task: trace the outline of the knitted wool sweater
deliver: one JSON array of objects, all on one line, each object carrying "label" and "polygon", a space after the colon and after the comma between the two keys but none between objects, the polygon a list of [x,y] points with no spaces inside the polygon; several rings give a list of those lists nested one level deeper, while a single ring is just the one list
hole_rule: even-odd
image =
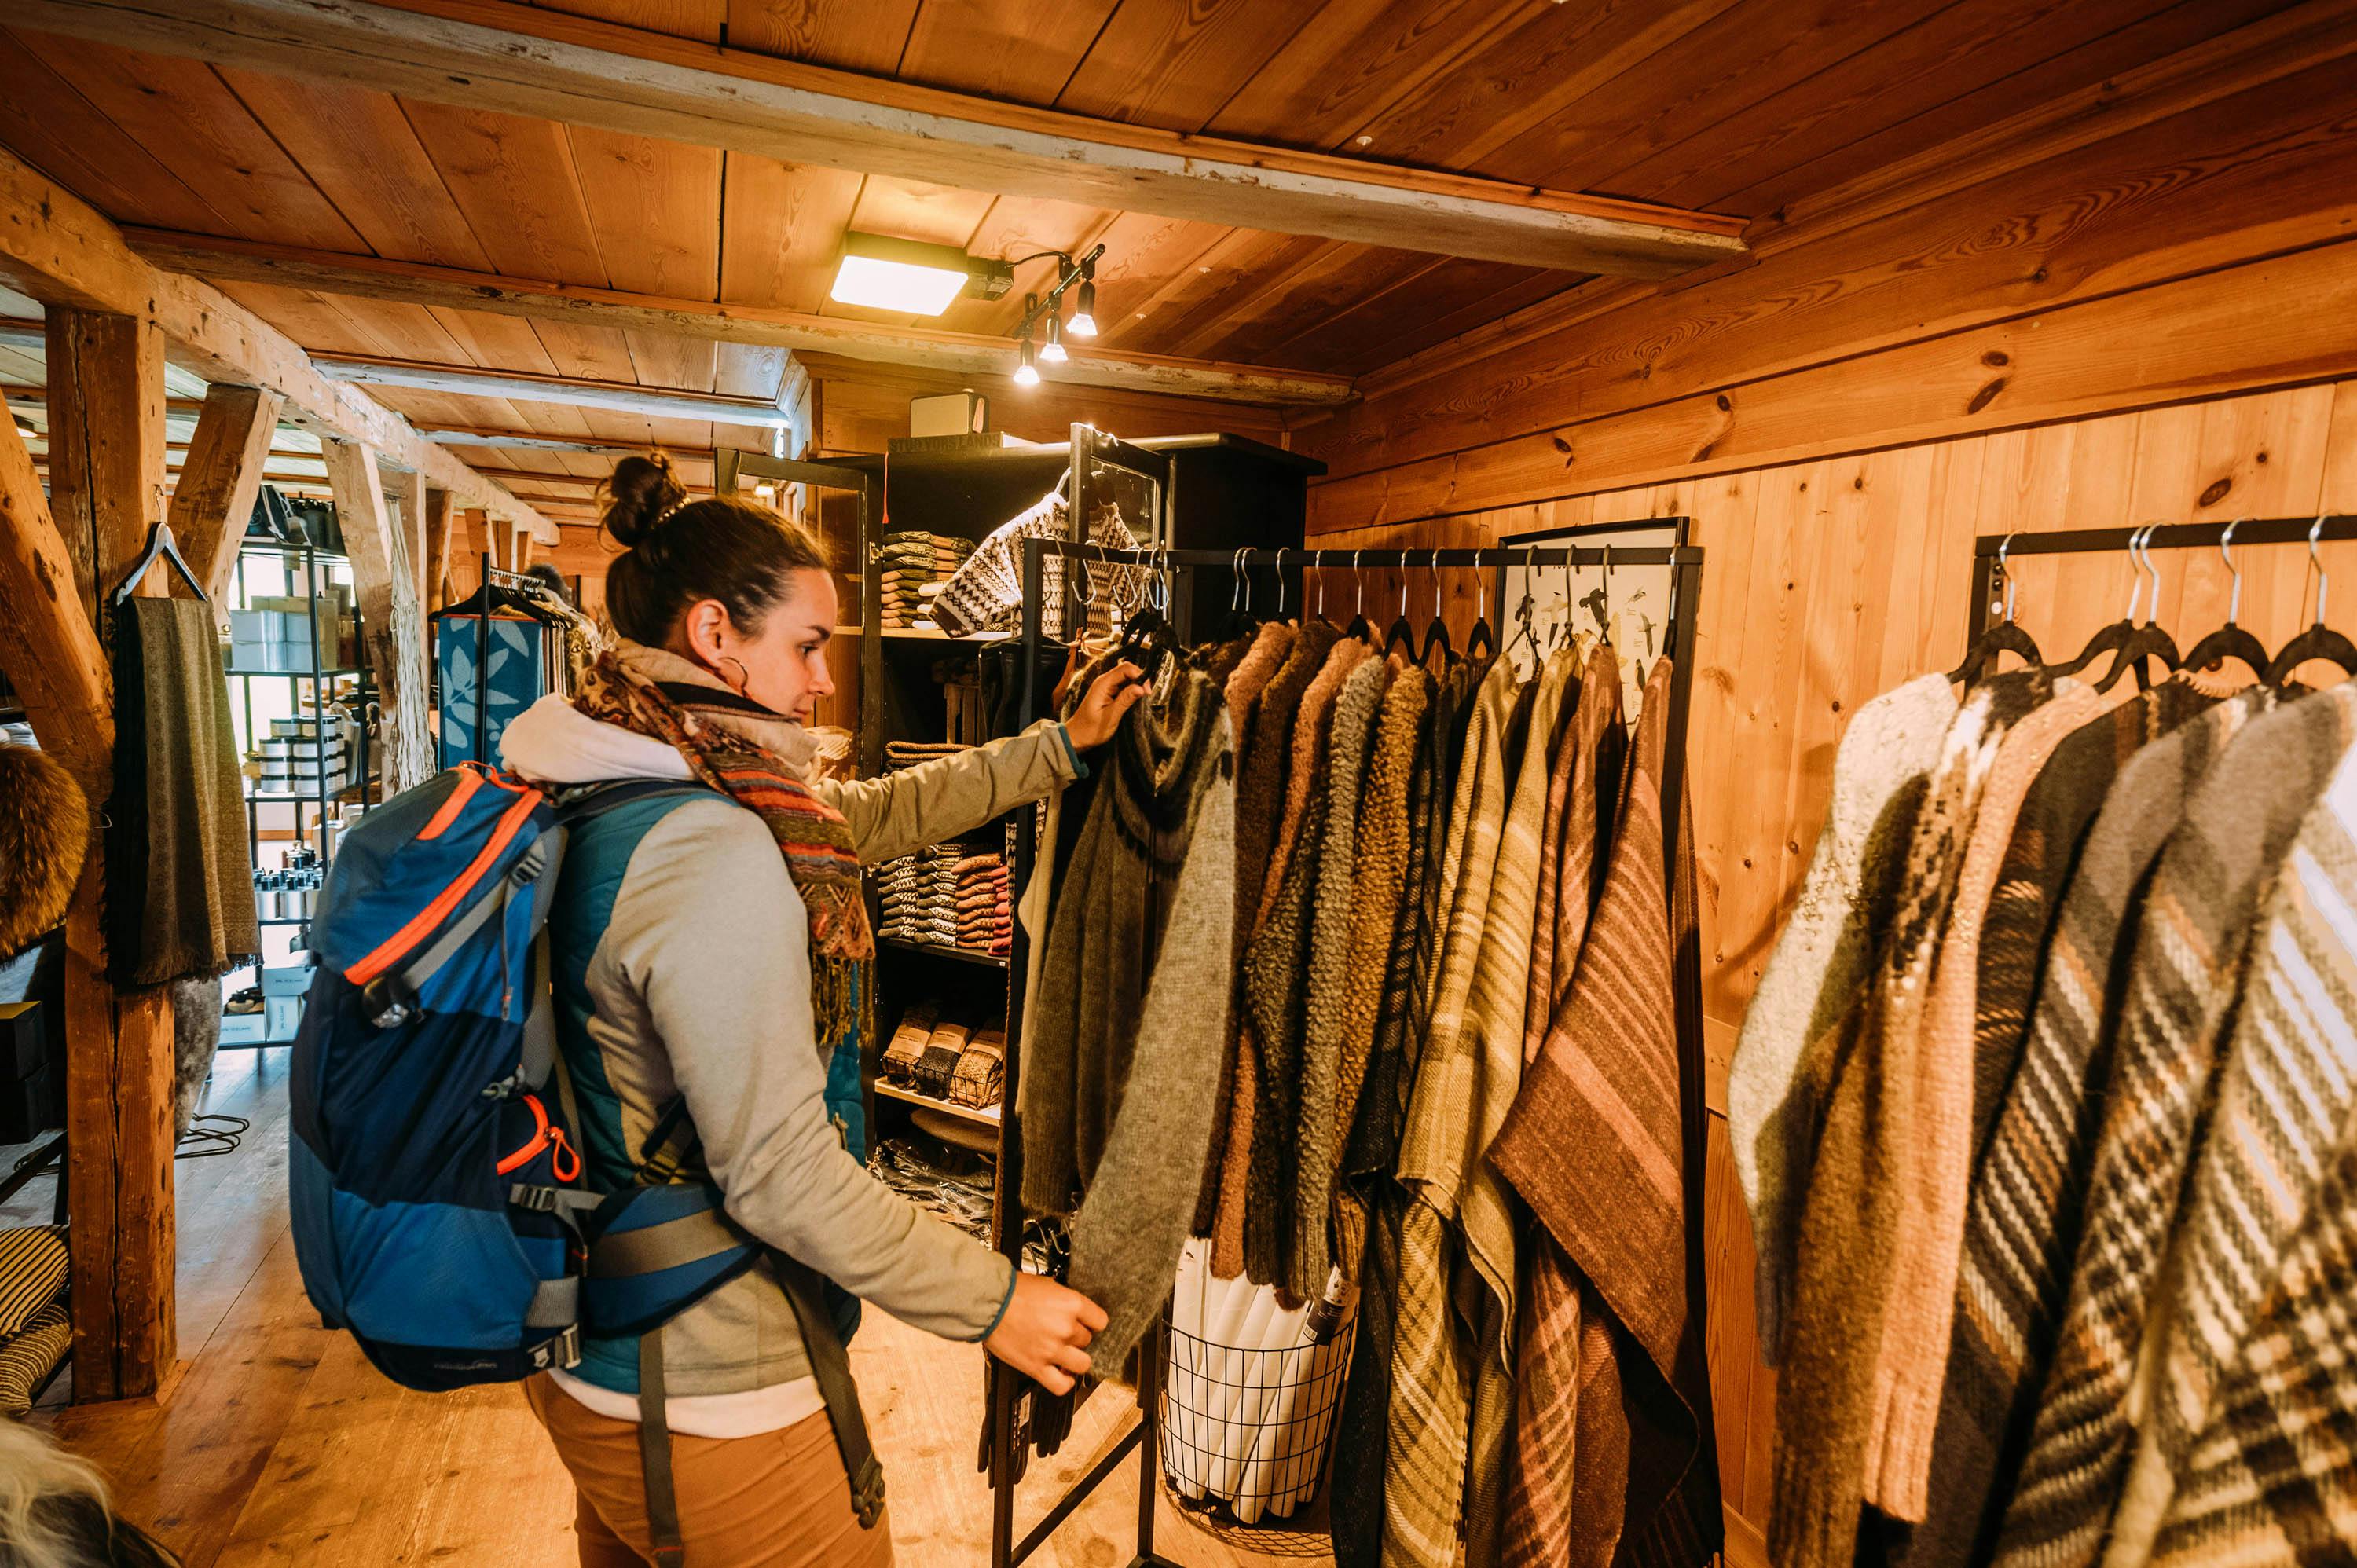
[{"label": "knitted wool sweater", "polygon": [[[1223,693],[1239,763],[1233,915],[1232,921],[1232,964],[1234,976],[1220,1049],[1220,1075],[1214,1107],[1211,1151],[1191,1229],[1195,1234],[1210,1236],[1216,1221],[1220,1176],[1225,1156],[1235,1095],[1239,1036],[1243,1022],[1242,979],[1244,948],[1257,906],[1263,865],[1257,858],[1248,872],[1245,861],[1251,843],[1265,843],[1264,832],[1273,832],[1275,800],[1246,800],[1242,785],[1258,736],[1262,699],[1295,645],[1296,628],[1280,622],[1264,626],[1224,683]],[[1256,812],[1267,827],[1249,826],[1244,818]]]},{"label": "knitted wool sweater", "polygon": [[[1128,1081],[1148,984],[1162,973],[1157,950],[1170,928],[1176,892],[1189,855],[1199,795],[1229,768],[1224,707],[1216,690],[1199,673],[1182,671],[1172,686],[1165,717],[1143,703],[1124,721],[1055,896],[1039,990],[1031,1001],[1020,1082],[1024,1138],[1023,1199],[1035,1213],[1071,1213],[1073,1193],[1088,1191]],[[1192,950],[1181,954],[1183,973],[1222,993],[1229,978],[1224,930],[1232,900],[1220,914],[1222,948],[1206,965]],[[1216,1054],[1208,1045],[1200,1061],[1206,1138]],[[1211,884],[1227,891],[1225,867]],[[1200,1167],[1189,1164],[1185,1175],[1192,1182]]]},{"label": "knitted wool sweater", "polygon": [[[1091,1353],[1104,1375],[1114,1375],[1157,1321],[1170,1293],[1206,1166],[1223,1016],[1202,999],[1226,992],[1231,982],[1233,840],[1232,763],[1226,714],[1207,681],[1201,697],[1213,734],[1192,762],[1182,763],[1183,745],[1173,745],[1155,777],[1158,795],[1168,800],[1192,786],[1191,822],[1184,829],[1185,859],[1163,914],[1151,978],[1136,1014],[1135,1053],[1120,1078],[1104,1085],[1118,1107],[1071,1226],[1071,1285],[1105,1308],[1108,1322],[1092,1341]],[[1152,810],[1130,811],[1145,799],[1125,788],[1118,796],[1126,832],[1148,839],[1157,824]],[[1144,758],[1133,751],[1120,758],[1125,771]],[[1181,718],[1181,729],[1202,721]]]},{"label": "knitted wool sweater", "polygon": [[2345,1388],[2357,1198],[2344,1172],[2357,1172],[2357,751],[2345,757],[2293,843],[2252,945],[2252,959],[2210,1124],[2200,1147],[2158,1303],[2148,1322],[2130,1411],[2139,1428],[2137,1449],[2104,1560],[2107,1568],[2139,1568],[2167,1530],[2169,1555],[2276,1561],[2357,1552],[2357,1411]]},{"label": "knitted wool sweater", "polygon": [[2080,1229],[2085,1178],[2099,1112],[2093,1095],[2119,1013],[2126,962],[2147,875],[2193,791],[2233,735],[2274,700],[2264,689],[2220,704],[2146,744],[2112,774],[2110,749],[2067,743],[2040,779],[2061,835],[2073,817],[2095,811],[2069,863],[2074,867],[2059,904],[2020,1062],[1979,1160],[1970,1192],[1925,1514],[1906,1542],[1906,1560],[1930,1567],[1986,1560],[2049,1362]]},{"label": "knitted wool sweater", "polygon": [[1931,978],[1918,1043],[1914,1140],[1896,1154],[1905,1178],[1891,1249],[1896,1269],[1885,1309],[1875,1375],[1875,1411],[1867,1455],[1867,1498],[1893,1519],[1913,1520],[1923,1517],[1934,1423],[1946,1359],[1973,1149],[1971,1137],[1974,1029],[1982,929],[2020,805],[2050,754],[2066,736],[2102,712],[2104,699],[2083,683],[2059,694],[2013,726],[1998,747],[1975,815]]},{"label": "knitted wool sweater", "polygon": [[1294,726],[1291,769],[1258,926],[1247,947],[1243,983],[1247,1028],[1256,1061],[1256,1105],[1242,1203],[1243,1273],[1256,1281],[1290,1287],[1285,1259],[1294,1232],[1292,1205],[1297,1187],[1301,1058],[1307,1007],[1305,985],[1316,874],[1325,827],[1324,813],[1308,810],[1322,791],[1332,710],[1345,680],[1371,653],[1363,642],[1351,639],[1335,644],[1304,697]]},{"label": "knitted wool sweater", "polygon": [[2039,1402],[2029,1449],[1999,1535],[1997,1563],[2072,1565],[2094,1563],[2130,1457],[2127,1399],[2136,1355],[2239,984],[2262,896],[2352,738],[2357,686],[2347,684],[2288,703],[2246,726],[2201,783],[2154,873],[2132,961],[2087,1192],[2086,1228],[2074,1262],[2054,1360]]},{"label": "knitted wool sweater", "polygon": [[[1408,806],[1418,739],[1430,699],[1431,683],[1422,671],[1394,656],[1379,714],[1361,798],[1351,927],[1348,937],[1329,1181],[1340,1176],[1346,1142],[1353,1129],[1386,984],[1390,954],[1399,919],[1410,848]],[[1337,1184],[1333,1197],[1334,1261],[1346,1281],[1358,1281],[1364,1230],[1364,1202],[1348,1184]]]},{"label": "knitted wool sweater", "polygon": [[[1235,898],[1239,954],[1259,927],[1262,909],[1276,881],[1270,863],[1282,822],[1299,706],[1340,635],[1335,628],[1315,621],[1298,629],[1280,667],[1262,693],[1250,749],[1243,753],[1238,773],[1238,841]],[[1214,1274],[1232,1279],[1243,1270],[1244,1213],[1260,1097],[1260,1059],[1246,1001],[1240,991],[1237,1001],[1237,1040],[1231,1057],[1230,1113],[1224,1148],[1221,1150],[1217,1201],[1213,1207]],[[1243,963],[1239,956],[1236,983],[1243,985]]]},{"label": "knitted wool sweater", "polygon": [[1835,1060],[1816,1158],[1809,1168],[1795,1257],[1793,1311],[1780,1391],[1770,1537],[1771,1555],[1789,1568],[1846,1568],[1854,1559],[1867,1475],[1876,1354],[1894,1262],[1890,1250],[1906,1179],[1905,1153],[1918,1133],[1914,1099],[1918,1027],[1943,916],[1951,901],[1966,837],[1986,779],[2005,733],[2044,699],[2050,685],[2040,671],[2001,673],[1969,690],[1942,745],[1910,842],[1900,893],[1874,971],[1870,998],[1850,1037],[1831,1042]]},{"label": "knitted wool sweater", "polygon": [[1802,1197],[1822,1123],[1826,1080],[1803,1076],[1803,1059],[1823,1058],[1822,1041],[1840,1028],[1871,975],[1877,933],[1886,929],[1916,805],[1957,704],[1945,678],[1927,674],[1871,700],[1853,715],[1837,750],[1827,813],[1793,909],[1761,976],[1738,1035],[1727,1084],[1728,1129],[1736,1170],[1750,1211],[1756,1252],[1755,1305],[1761,1358],[1771,1367],[1781,1360]]},{"label": "knitted wool sweater", "polygon": [[1329,1214],[1343,1133],[1336,1114],[1347,1032],[1354,895],[1360,872],[1358,830],[1368,747],[1389,672],[1387,660],[1371,657],[1361,661],[1345,682],[1335,703],[1322,799],[1311,806],[1326,817],[1320,852],[1314,872],[1298,1122],[1289,1137],[1295,1151],[1292,1232],[1285,1251],[1286,1283],[1294,1294],[1308,1300],[1324,1293],[1331,1266]]}]

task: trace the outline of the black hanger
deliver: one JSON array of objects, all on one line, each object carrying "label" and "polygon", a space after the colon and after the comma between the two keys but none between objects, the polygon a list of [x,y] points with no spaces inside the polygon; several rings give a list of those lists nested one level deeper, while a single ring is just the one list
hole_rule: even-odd
[{"label": "black hanger", "polygon": [[2255,637],[2237,624],[2242,577],[2230,552],[2232,535],[2240,520],[2226,524],[2218,547],[2231,575],[2230,603],[2224,625],[2201,639],[2185,656],[2184,668],[2201,671],[2230,658],[2241,660],[2257,676],[2264,676],[2270,663],[2269,656]]},{"label": "black hanger", "polygon": [[2320,515],[2312,525],[2308,538],[2311,565],[2319,580],[2316,620],[2307,630],[2295,637],[2276,655],[2263,677],[2266,684],[2279,687],[2287,683],[2300,664],[2310,660],[2322,659],[2339,665],[2345,674],[2357,675],[2357,647],[2325,625],[2329,578],[2316,552],[2324,520]]},{"label": "black hanger", "polygon": [[2172,638],[2158,624],[2158,601],[2160,589],[2158,572],[2151,564],[2146,545],[2158,524],[2147,524],[2136,537],[2130,547],[2152,580],[2153,591],[2148,620],[2134,629],[2116,653],[2114,664],[2095,684],[2097,693],[2108,692],[2129,669],[2135,670],[2139,690],[2149,689],[2150,681],[2146,669],[2146,660],[2158,657],[2171,674],[2184,662]]},{"label": "black hanger", "polygon": [[[1440,577],[1439,551],[1435,550],[1433,565],[1435,596],[1433,618],[1427,627],[1418,661],[1429,662],[1436,646],[1448,657],[1454,658],[1454,650],[1442,612],[1443,604]],[[1480,576],[1477,567],[1477,579]]]},{"label": "black hanger", "polygon": [[[2001,618],[1975,640],[1957,669],[1948,673],[1949,682],[1968,684],[1979,679],[1999,652],[2011,651],[2034,666],[2043,661],[2036,643],[2019,628],[2014,618],[2016,581],[2010,576],[2007,561],[2012,533],[2008,534],[1997,552],[1997,572],[2005,585]],[[2092,650],[2082,655],[2082,661],[2093,655]],[[2142,578],[2136,579],[2140,590]]]},{"label": "black hanger", "polygon": [[1487,618],[1486,590],[1488,579],[1485,567],[1478,565],[1474,568],[1477,580],[1477,620],[1468,634],[1467,655],[1471,657],[1478,649],[1486,649],[1494,654],[1496,650],[1496,631]]},{"label": "black hanger", "polygon": [[153,524],[144,553],[131,568],[111,599],[112,607],[119,607],[131,598],[148,570],[160,558],[167,562],[200,601],[210,603],[210,597],[203,585],[179,553],[168,523],[160,521]]},{"label": "black hanger", "polygon": [[1399,570],[1400,574],[1401,605],[1399,614],[1385,634],[1383,647],[1386,653],[1395,645],[1414,657],[1416,645],[1415,634],[1407,618],[1407,574],[1409,559],[1408,552],[1401,551]]},{"label": "black hanger", "polygon": [[1364,613],[1363,600],[1364,580],[1359,561],[1363,551],[1353,551],[1351,566],[1356,586],[1355,611],[1353,619],[1346,628],[1344,634],[1345,639],[1359,639],[1372,643],[1373,639],[1372,628]]},{"label": "black hanger", "polygon": [[2046,666],[2048,675],[2058,678],[2075,674],[2088,666],[2100,655],[2119,650],[2136,628],[2136,617],[2142,601],[2144,575],[2133,550],[2134,540],[2141,535],[2141,530],[2131,535],[2131,561],[2134,581],[2130,604],[2126,615],[2121,619],[2104,626],[2093,634],[2076,657],[2066,662]]}]

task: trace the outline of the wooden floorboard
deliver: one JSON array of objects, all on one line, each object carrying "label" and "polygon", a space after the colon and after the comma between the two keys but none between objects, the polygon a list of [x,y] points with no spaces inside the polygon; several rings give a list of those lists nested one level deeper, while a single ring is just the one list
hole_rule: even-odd
[{"label": "wooden floorboard", "polygon": [[[349,1337],[322,1329],[300,1286],[285,1208],[285,1052],[224,1055],[207,1104],[253,1122],[235,1154],[179,1163],[182,1363],[162,1399],[43,1410],[35,1417],[111,1475],[123,1513],[153,1530],[193,1568],[255,1568],[296,1563],[328,1568],[432,1563],[457,1568],[568,1568],[575,1563],[570,1483],[516,1388],[497,1386],[437,1396],[402,1390],[373,1371]],[[974,1465],[983,1405],[982,1351],[932,1338],[870,1307],[852,1351],[877,1445],[888,1472],[896,1560],[904,1568],[956,1568],[986,1562],[991,1498]],[[1321,1533],[1219,1529],[1181,1514],[1165,1493],[1157,1513],[1157,1550],[1181,1568],[1232,1568],[1329,1560]],[[1126,1463],[1032,1561],[1051,1568],[1118,1568],[1134,1551],[1138,1471]],[[1038,1518],[1135,1423],[1134,1402],[1109,1388],[1085,1403],[1060,1454],[1034,1463],[1017,1492],[1018,1530]],[[45,1219],[48,1188],[37,1182],[8,1208]]]}]

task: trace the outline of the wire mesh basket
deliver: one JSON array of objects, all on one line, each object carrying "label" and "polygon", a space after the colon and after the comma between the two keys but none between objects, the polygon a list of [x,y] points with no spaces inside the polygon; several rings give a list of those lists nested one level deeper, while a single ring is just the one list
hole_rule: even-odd
[{"label": "wire mesh basket", "polygon": [[[1345,1385],[1354,1322],[1321,1342],[1297,1315],[1281,1337],[1287,1342],[1254,1348],[1216,1343],[1171,1323],[1161,1402],[1161,1463],[1168,1484],[1183,1502],[1208,1508],[1223,1507],[1243,1524],[1287,1515],[1315,1498],[1322,1483],[1334,1423]],[[1237,1337],[1251,1337],[1256,1325],[1247,1322]]]}]

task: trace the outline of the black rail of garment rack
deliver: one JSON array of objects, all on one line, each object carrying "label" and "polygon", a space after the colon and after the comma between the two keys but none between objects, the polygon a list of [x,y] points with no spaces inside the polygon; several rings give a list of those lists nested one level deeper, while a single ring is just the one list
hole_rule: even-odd
[{"label": "black rail of garment rack", "polygon": [[1969,648],[1990,625],[2004,585],[2004,560],[2030,555],[2124,553],[2140,538],[2144,548],[2215,548],[2230,525],[2233,546],[2357,541],[2357,515],[2327,513],[2321,516],[2227,520],[2212,522],[2153,525],[2149,529],[2129,525],[2086,530],[2029,532],[1976,536],[1973,559],[1966,642]]},{"label": "black rail of garment rack", "polygon": [[[1153,1547],[1160,1441],[1162,1350],[1158,1330],[1140,1343],[1136,1395],[1141,1419],[1017,1541],[1012,1532],[1017,1436],[1016,1412],[1028,1380],[995,1361],[987,1362],[986,1457],[994,1497],[991,1568],[1014,1568],[1027,1560],[1130,1454],[1139,1451],[1137,1547],[1128,1568],[1173,1568]],[[1665,864],[1675,872],[1704,550],[1682,542],[1669,545],[1513,546],[1410,551],[1408,564],[1421,569],[1494,570],[1501,628],[1507,568],[1666,565],[1673,569],[1668,655],[1674,661],[1663,785]],[[1244,571],[1264,567],[1339,569],[1389,569],[1396,564],[1396,550],[1115,550],[1081,542],[1034,538],[1023,542],[1022,724],[1027,728],[1039,714],[1038,675],[1045,561],[1049,557],[1168,572],[1176,577],[1168,619],[1186,625],[1193,569]],[[1681,941],[1674,957],[1676,1026],[1680,1050],[1688,1299],[1706,1311],[1702,1228],[1706,1086],[1698,930]],[[1009,957],[1008,1050],[1004,1064],[1000,1145],[992,1221],[994,1244],[1020,1269],[1025,1219],[1021,1206],[1020,1029],[1029,939],[1017,919]],[[1018,832],[1012,880],[1018,906],[1034,868],[1034,833]],[[1683,542],[1691,520],[1682,516],[1591,526],[1597,530],[1666,526]],[[1153,468],[1124,461],[1121,466],[1153,478]],[[1128,447],[1137,457],[1155,464],[1157,455]],[[1706,1415],[1705,1452],[1714,1441]]]}]

